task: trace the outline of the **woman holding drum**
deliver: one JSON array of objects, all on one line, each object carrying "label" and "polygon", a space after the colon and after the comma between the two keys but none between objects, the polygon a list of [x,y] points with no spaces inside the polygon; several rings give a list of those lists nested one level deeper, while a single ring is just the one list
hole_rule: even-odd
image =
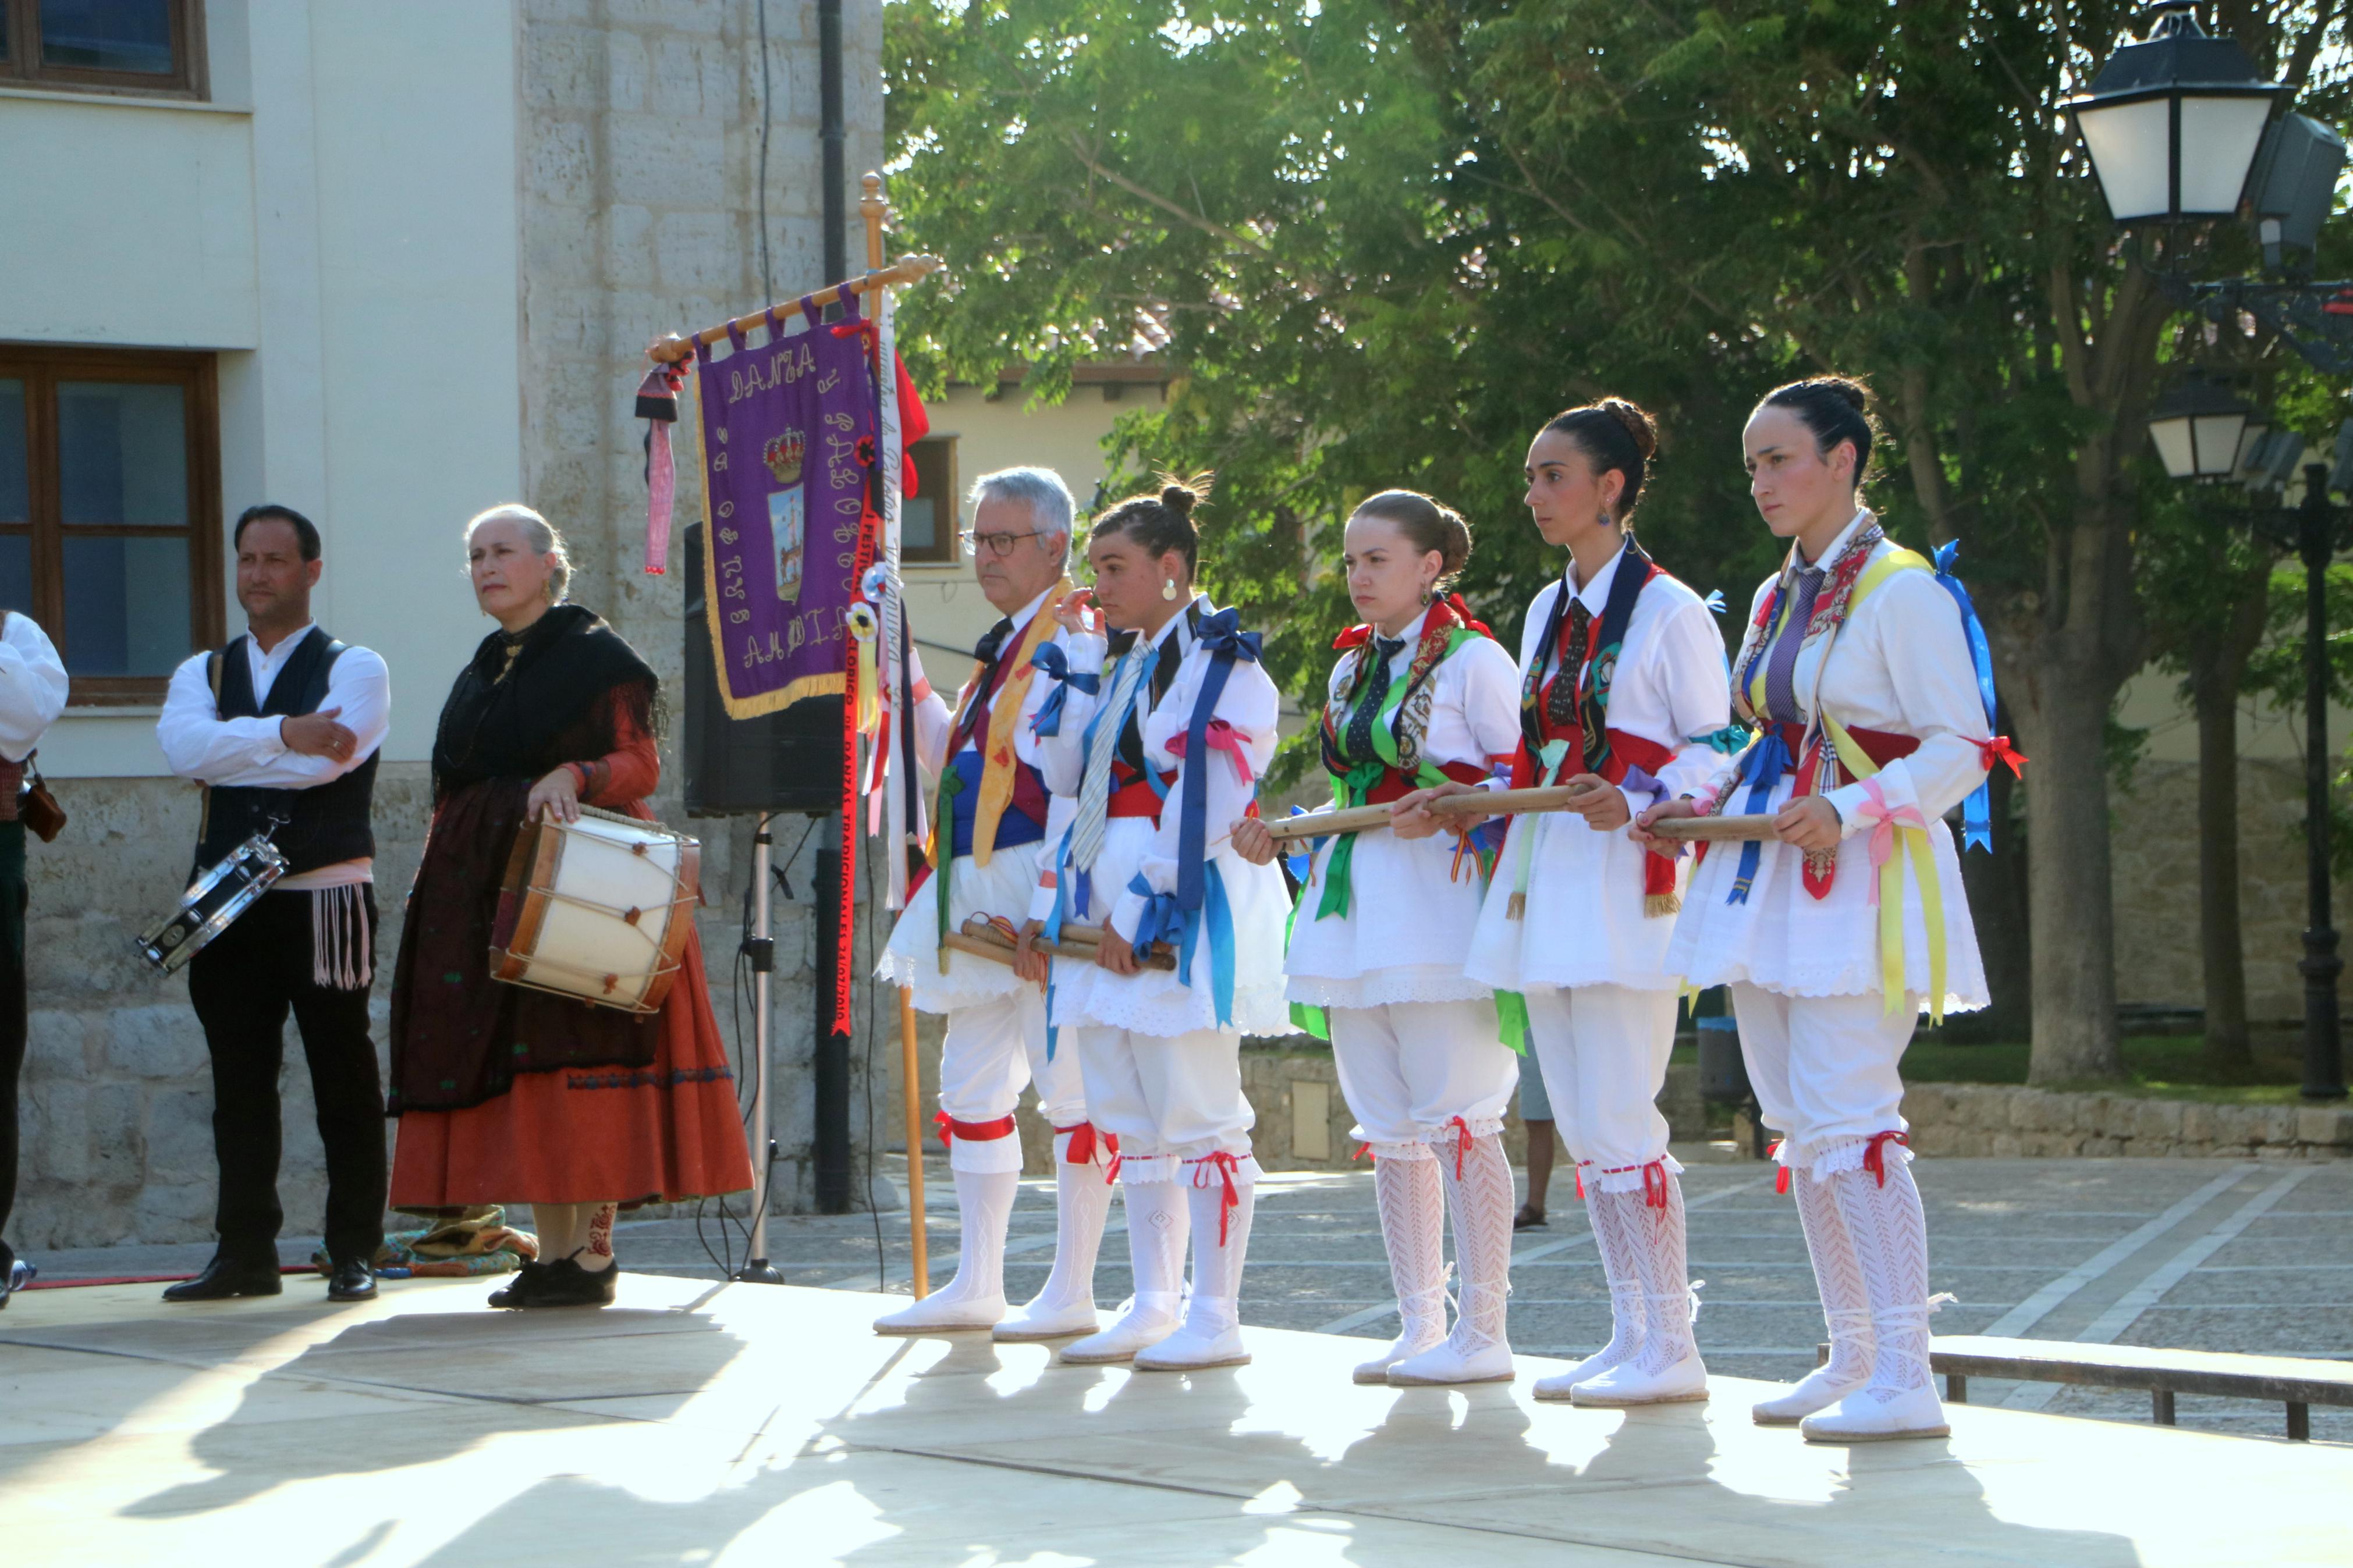
[{"label": "woman holding drum", "polygon": [[659,780],[654,731],[657,679],[635,651],[592,612],[563,601],[569,564],[560,535],[534,510],[511,504],[480,513],[466,530],[472,585],[481,609],[500,623],[457,679],[440,718],[433,755],[435,808],[396,961],[393,998],[391,1111],[401,1122],[390,1187],[394,1208],[427,1213],[492,1202],[533,1202],[542,1252],[491,1304],[512,1308],[610,1303],[616,1288],[610,1229],[617,1208],[747,1191],[754,1178],[726,1056],[708,1000],[700,950],[689,920],[673,984],[657,1013],[642,1015],[496,981],[490,958],[514,913],[501,908],[501,887],[517,837],[528,822],[576,823],[585,805],[651,822],[643,802]]},{"label": "woman holding drum", "polygon": [[1786,1394],[1754,1407],[1759,1424],[1799,1424],[1810,1441],[1849,1442],[1943,1435],[1948,1428],[1930,1376],[1926,1220],[1909,1166],[1897,1065],[1922,1012],[1982,1008],[1988,993],[1946,813],[1983,784],[1990,765],[2013,755],[1987,721],[1989,688],[1974,667],[1966,595],[1929,561],[1892,542],[1858,499],[1876,436],[1863,386],[1841,377],[1820,377],[1779,387],[1757,405],[1744,435],[1752,493],[1771,533],[1793,542],[1783,568],[1759,586],[1732,683],[1734,701],[1757,738],[1694,795],[1645,810],[1635,836],[1668,818],[1722,814],[1772,817],[1774,840],[1714,844],[1691,881],[1666,964],[1697,986],[1729,984],[1747,1067],[1767,1124],[1784,1133],[1778,1158],[1792,1183],[1831,1335],[1831,1359]]}]

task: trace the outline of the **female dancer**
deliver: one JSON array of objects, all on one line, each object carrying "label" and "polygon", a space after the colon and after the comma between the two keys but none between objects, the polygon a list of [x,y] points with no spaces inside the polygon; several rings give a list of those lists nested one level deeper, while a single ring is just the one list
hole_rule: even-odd
[{"label": "female dancer", "polygon": [[[1325,1012],[1342,1089],[1375,1161],[1376,1197],[1401,1315],[1401,1333],[1381,1354],[1354,1369],[1355,1382],[1419,1384],[1509,1380],[1514,1373],[1505,1322],[1514,1191],[1499,1133],[1517,1075],[1514,1053],[1502,1042],[1490,988],[1462,973],[1479,907],[1482,870],[1433,834],[1437,818],[1417,810],[1398,829],[1341,835],[1318,851],[1293,921],[1286,963],[1291,1002]],[[1365,622],[1341,636],[1321,728],[1324,760],[1340,807],[1398,801],[1425,785],[1452,780],[1482,784],[1497,763],[1508,764],[1516,736],[1515,673],[1509,657],[1447,586],[1469,560],[1471,534],[1459,514],[1412,490],[1388,490],[1361,502],[1346,524],[1343,556],[1350,598]],[[1451,1337],[1446,1324],[1441,1183],[1452,1196],[1457,1255],[1464,1278],[1461,1310]],[[1260,822],[1246,817],[1231,823],[1235,848],[1257,865],[1271,861],[1275,847]]]},{"label": "female dancer", "polygon": [[522,1308],[611,1303],[617,1281],[610,1234],[617,1208],[748,1191],[754,1178],[724,1045],[710,1006],[698,941],[691,926],[675,983],[660,1011],[649,1018],[492,981],[488,969],[501,883],[515,835],[529,818],[576,821],[585,804],[651,820],[644,803],[659,779],[652,721],[657,679],[631,647],[591,612],[563,601],[570,564],[561,537],[535,510],[503,505],[475,517],[466,533],[477,603],[500,624],[460,673],[441,714],[433,755],[435,805],[422,863],[410,894],[392,991],[390,1113],[401,1119],[389,1193],[394,1208],[427,1213],[498,1201],[533,1203],[542,1258],[491,1299],[491,1306]]},{"label": "female dancer", "polygon": [[1657,1104],[1672,1045],[1679,984],[1666,956],[1677,892],[1677,862],[1644,851],[1622,832],[1634,812],[1697,784],[1715,770],[1710,739],[1727,724],[1723,647],[1712,615],[1696,594],[1653,564],[1628,531],[1656,445],[1651,421],[1631,402],[1612,398],[1562,413],[1535,435],[1526,458],[1527,504],[1542,538],[1570,552],[1566,575],[1532,602],[1522,637],[1520,742],[1512,782],[1589,786],[1569,812],[1514,820],[1481,912],[1467,973],[1525,1000],[1527,1028],[1587,1202],[1610,1296],[1614,1331],[1605,1347],[1569,1371],[1537,1383],[1537,1396],[1614,1406],[1704,1398],[1706,1375],[1692,1334],[1683,1196]]},{"label": "female dancer", "polygon": [[1754,498],[1771,532],[1794,543],[1783,569],[1761,585],[1735,671],[1734,701],[1758,737],[1694,795],[1646,810],[1638,826],[1699,813],[1771,814],[1778,842],[1717,845],[1694,876],[1667,962],[1696,985],[1729,984],[1749,1073],[1796,1195],[1833,1345],[1831,1361],[1784,1396],[1755,1406],[1760,1424],[1800,1423],[1808,1439],[1838,1442],[1942,1435],[1948,1429],[1929,1374],[1926,1221],[1908,1164],[1897,1063],[1924,1005],[1934,1013],[1985,1006],[1987,992],[1951,837],[1939,818],[1979,785],[2008,743],[1991,736],[1957,591],[1920,557],[1893,544],[1856,496],[1876,437],[1863,386],[1823,376],[1778,387],[1757,405],[1743,437]]},{"label": "female dancer", "polygon": [[[1279,955],[1290,903],[1279,872],[1241,860],[1224,826],[1245,813],[1276,743],[1277,691],[1257,661],[1257,638],[1193,590],[1199,541],[1191,512],[1208,487],[1204,479],[1120,502],[1095,521],[1087,550],[1110,648],[1066,606],[1067,679],[1042,761],[1050,788],[1076,798],[1075,815],[1042,879],[1023,944],[1066,923],[1100,926],[1095,963],[1055,963],[1050,1015],[1063,1047],[1077,1047],[1091,1121],[1116,1139],[1134,1276],[1134,1300],[1111,1328],[1064,1347],[1062,1358],[1078,1363],[1133,1360],[1140,1370],[1178,1370],[1246,1363],[1237,1302],[1259,1169],[1250,1152],[1251,1110],[1240,1089],[1240,1035],[1288,1032]],[[1188,1228],[1195,1247],[1191,1305],[1182,1308],[1182,1268]],[[1175,952],[1173,972],[1138,963],[1158,942]]]}]

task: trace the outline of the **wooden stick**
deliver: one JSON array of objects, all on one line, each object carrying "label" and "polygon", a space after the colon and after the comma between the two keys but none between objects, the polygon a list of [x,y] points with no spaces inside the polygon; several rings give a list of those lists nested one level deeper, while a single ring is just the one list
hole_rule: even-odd
[{"label": "wooden stick", "polygon": [[[891,266],[882,265],[882,224],[890,210],[881,196],[881,178],[871,172],[862,177],[864,192],[859,207],[866,224],[869,269],[861,278],[848,280],[847,287],[854,293],[866,294],[886,287],[920,282],[945,265],[940,258],[927,254],[907,254]],[[715,344],[729,336],[730,329],[745,331],[764,323],[770,310],[781,316],[797,305],[797,297],[686,337],[670,333],[648,348],[648,358],[665,363],[681,363],[691,356],[696,343]],[[810,292],[818,297],[832,294],[844,284],[832,284]]]},{"label": "wooden stick", "polygon": [[1665,818],[1653,824],[1650,831],[1657,837],[1685,841],[1770,841],[1777,838],[1774,816],[1763,815],[1736,815],[1730,816]]},{"label": "wooden stick", "polygon": [[924,1142],[922,1124],[921,1087],[917,1050],[915,1013],[911,985],[899,987],[901,1040],[908,1174],[908,1203],[913,1250],[912,1265],[913,1298],[920,1300],[929,1293],[923,1166]]},{"label": "wooden stick", "polygon": [[[1588,793],[1593,786],[1554,785],[1529,789],[1469,792],[1433,799],[1427,808],[1439,816],[1504,816],[1550,812],[1567,809],[1570,801]],[[1352,831],[1377,830],[1389,826],[1390,805],[1379,805],[1308,813],[1266,822],[1269,835],[1279,842]]]},{"label": "wooden stick", "polygon": [[[942,947],[1011,964],[1015,951],[1013,945],[999,939],[982,938],[953,931],[941,935]],[[1039,939],[1032,942],[1033,951],[1089,964],[1095,961],[1097,949],[1092,946],[1064,945]],[[1154,952],[1141,962],[1141,967],[1174,972],[1176,957],[1161,944],[1155,944]]]}]

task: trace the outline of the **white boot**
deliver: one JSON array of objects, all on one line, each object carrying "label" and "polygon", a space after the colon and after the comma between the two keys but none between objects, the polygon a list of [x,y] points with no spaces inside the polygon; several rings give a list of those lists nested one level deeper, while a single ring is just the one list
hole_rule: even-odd
[{"label": "white boot", "polygon": [[1134,1365],[1137,1371],[1190,1371],[1246,1363],[1251,1359],[1239,1330],[1239,1290],[1254,1208],[1254,1187],[1258,1168],[1254,1158],[1220,1153],[1186,1162],[1193,1175],[1183,1190],[1189,1203],[1194,1252],[1193,1290],[1184,1321],[1177,1331],[1135,1356]]},{"label": "white boot", "polygon": [[1433,1348],[1390,1366],[1387,1380],[1393,1385],[1439,1385],[1513,1380],[1514,1369],[1506,1330],[1512,1222],[1517,1198],[1499,1133],[1474,1137],[1454,1158],[1441,1151],[1438,1163],[1451,1200],[1457,1258],[1462,1278],[1461,1309],[1450,1336]]},{"label": "white boot", "polygon": [[1003,1291],[1003,1263],[1005,1241],[1019,1179],[1018,1164],[1013,1169],[998,1171],[952,1170],[960,1215],[959,1260],[956,1274],[948,1285],[905,1308],[875,1320],[874,1332],[884,1335],[911,1335],[990,1328],[1005,1315],[1007,1305]]},{"label": "white boot", "polygon": [[1622,1209],[1604,1204],[1598,1173],[1588,1170],[1580,1173],[1590,1223],[1609,1293],[1613,1332],[1603,1347],[1563,1373],[1539,1379],[1533,1387],[1536,1399],[1568,1401],[1574,1386],[1632,1358],[1641,1349],[1644,1327],[1643,1293],[1636,1251],[1638,1237],[1620,1223]]},{"label": "white boot", "polygon": [[1093,1272],[1113,1194],[1106,1163],[1100,1157],[1073,1164],[1068,1160],[1074,1131],[1059,1133],[1053,1145],[1057,1184],[1057,1229],[1055,1259],[1050,1277],[1035,1299],[993,1328],[993,1338],[999,1342],[1021,1342],[1093,1333],[1100,1325],[1093,1300]]},{"label": "white boot", "polygon": [[1636,1259],[1643,1291],[1644,1322],[1641,1347],[1635,1356],[1573,1386],[1573,1404],[1613,1407],[1701,1400],[1706,1398],[1706,1373],[1691,1331],[1694,1300],[1688,1275],[1683,1204],[1675,1165],[1663,1159],[1644,1167],[1644,1187],[1639,1191],[1603,1194],[1605,1201],[1621,1209],[1620,1225],[1636,1237]]},{"label": "white boot", "polygon": [[1797,1205],[1821,1300],[1831,1344],[1830,1361],[1808,1373],[1785,1394],[1754,1405],[1751,1416],[1758,1426],[1795,1426],[1805,1417],[1831,1406],[1869,1380],[1874,1342],[1869,1304],[1861,1269],[1828,1182],[1815,1180],[1800,1163],[1790,1171]]},{"label": "white boot", "polygon": [[1835,1172],[1829,1180],[1860,1264],[1870,1305],[1875,1344],[1870,1380],[1829,1408],[1801,1420],[1800,1433],[1810,1442],[1847,1443],[1945,1436],[1950,1429],[1930,1373],[1928,1320],[1936,1306],[1928,1295],[1925,1215],[1908,1168],[1908,1152],[1899,1147],[1883,1147],[1883,1170],[1858,1168]]},{"label": "white boot", "polygon": [[1386,1250],[1399,1306],[1402,1331],[1382,1353],[1354,1367],[1353,1381],[1360,1384],[1385,1384],[1389,1367],[1435,1346],[1446,1334],[1443,1247],[1444,1203],[1440,1173],[1426,1145],[1415,1145],[1414,1155],[1375,1155],[1376,1195]]},{"label": "white boot", "polygon": [[1175,1179],[1176,1162],[1173,1156],[1125,1158],[1120,1184],[1125,1211],[1134,1289],[1117,1320],[1108,1328],[1063,1346],[1059,1354],[1062,1362],[1085,1364],[1124,1362],[1176,1331],[1184,1312],[1183,1276],[1189,1223],[1187,1196]]}]

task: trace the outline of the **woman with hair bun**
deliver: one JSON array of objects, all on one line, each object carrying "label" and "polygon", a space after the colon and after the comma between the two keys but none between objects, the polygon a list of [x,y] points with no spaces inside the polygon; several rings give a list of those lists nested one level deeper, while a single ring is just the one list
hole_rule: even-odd
[{"label": "woman with hair bun", "polygon": [[1760,1425],[1799,1424],[1809,1441],[1846,1442],[1945,1435],[1948,1426],[1930,1378],[1926,1222],[1909,1164],[1897,1065],[1924,1007],[1933,1015],[1985,1006],[1988,995],[1952,838],[1941,818],[2014,753],[1989,731],[1990,675],[1973,652],[1974,616],[1956,579],[1889,540],[1858,495],[1877,437],[1863,386],[1828,375],[1782,385],[1758,403],[1743,435],[1753,497],[1773,535],[1792,541],[1785,565],[1759,587],[1734,674],[1733,702],[1756,737],[1704,785],[1643,813],[1638,831],[1669,817],[1723,813],[1771,816],[1775,840],[1716,846],[1693,877],[1668,962],[1696,985],[1729,984],[1748,1071],[1767,1123],[1783,1135],[1776,1156],[1795,1193],[1831,1334],[1831,1358],[1785,1395],[1754,1407]]},{"label": "woman with hair bun", "polygon": [[[1087,550],[1105,637],[1067,600],[1061,688],[1040,709],[1041,767],[1054,795],[1076,800],[1070,826],[1047,860],[1016,960],[1025,974],[1048,973],[1029,941],[1075,924],[1098,928],[1095,962],[1053,961],[1050,1016],[1060,1048],[1077,1048],[1091,1121],[1112,1138],[1127,1215],[1135,1294],[1112,1327],[1065,1346],[1063,1359],[1085,1363],[1133,1360],[1138,1370],[1179,1371],[1248,1362],[1239,1323],[1239,1290],[1259,1173],[1249,1137],[1254,1116],[1242,1090],[1239,1058],[1241,1035],[1289,1032],[1279,954],[1291,904],[1280,873],[1237,855],[1227,825],[1254,809],[1255,785],[1277,746],[1278,692],[1258,661],[1258,637],[1194,589],[1200,538],[1192,513],[1208,487],[1207,475],[1119,502],[1094,521]],[[1183,1269],[1188,1232],[1195,1261],[1189,1306],[1185,1305]],[[1157,946],[1174,956],[1173,970],[1146,964]]]},{"label": "woman with hair bun", "polygon": [[[1332,1042],[1342,1089],[1374,1160],[1377,1202],[1402,1320],[1397,1341],[1353,1372],[1357,1384],[1429,1384],[1510,1379],[1514,1369],[1504,1329],[1514,1193],[1499,1133],[1517,1077],[1514,1055],[1501,1040],[1491,989],[1462,973],[1480,902],[1481,870],[1433,834],[1438,819],[1417,809],[1390,829],[1338,835],[1317,849],[1293,923],[1286,963],[1295,1015]],[[1342,635],[1321,722],[1322,756],[1339,807],[1397,803],[1436,783],[1482,784],[1511,756],[1516,734],[1514,668],[1509,656],[1448,586],[1470,558],[1470,529],[1456,512],[1413,490],[1388,490],[1360,502],[1345,528],[1344,560],[1350,599],[1364,621]],[[1444,1193],[1451,1194],[1464,1295],[1451,1335],[1445,1321]],[[1237,850],[1257,864],[1271,860],[1274,845],[1261,824],[1246,818],[1231,825]]]},{"label": "woman with hair bun", "polygon": [[1607,1345],[1567,1372],[1537,1382],[1536,1395],[1611,1406],[1704,1399],[1707,1382],[1693,1335],[1682,1190],[1657,1101],[1672,1046],[1681,981],[1667,958],[1681,868],[1675,858],[1648,853],[1624,831],[1635,813],[1696,786],[1715,770],[1712,742],[1727,724],[1724,651],[1714,617],[1698,595],[1652,563],[1630,531],[1656,445],[1651,420],[1631,402],[1613,397],[1559,414],[1536,434],[1528,451],[1526,503],[1541,537],[1569,552],[1566,574],[1531,603],[1522,638],[1518,742],[1511,784],[1586,785],[1567,811],[1514,819],[1482,910],[1466,971],[1522,1017],[1586,1201],[1609,1292],[1614,1328]]}]

